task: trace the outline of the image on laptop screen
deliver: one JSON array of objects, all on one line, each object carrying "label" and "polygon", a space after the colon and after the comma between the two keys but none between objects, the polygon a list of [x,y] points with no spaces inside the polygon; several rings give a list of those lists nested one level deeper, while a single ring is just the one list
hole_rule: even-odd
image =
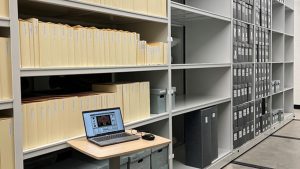
[{"label": "image on laptop screen", "polygon": [[116,109],[109,109],[96,111],[86,112],[83,113],[83,118],[85,126],[86,132],[87,137],[93,137],[99,135],[103,135],[108,134],[113,132],[122,131],[124,130],[124,127],[122,119],[121,112],[119,108],[114,108]]}]

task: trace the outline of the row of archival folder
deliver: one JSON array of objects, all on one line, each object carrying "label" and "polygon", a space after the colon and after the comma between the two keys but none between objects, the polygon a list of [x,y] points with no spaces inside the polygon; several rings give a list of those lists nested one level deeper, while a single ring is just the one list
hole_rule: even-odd
[{"label": "row of archival folder", "polygon": [[[152,16],[165,17],[163,18],[167,17],[167,1],[165,0],[80,0],[80,1],[94,4],[107,6],[132,12],[134,12]],[[9,0],[1,0],[0,3],[0,16],[4,17],[8,17],[9,15]]]},{"label": "row of archival folder", "polygon": [[11,65],[10,46],[10,39],[0,37],[0,101],[3,101],[8,100],[12,98],[12,74]]},{"label": "row of archival folder", "polygon": [[13,126],[13,120],[12,118],[4,117],[0,117],[0,169],[14,169],[14,147]]},{"label": "row of archival folder", "polygon": [[128,11],[133,12],[144,14],[152,16],[165,17],[167,17],[167,1],[165,0],[80,0],[82,1],[100,5],[108,6],[111,7]]},{"label": "row of archival folder", "polygon": [[31,98],[23,99],[22,109],[23,107],[23,118],[24,142],[23,146],[25,150],[36,148],[40,146],[84,135],[84,130],[82,116],[82,111],[96,110],[108,108],[119,107],[122,109],[123,118],[125,123],[147,118],[150,116],[150,103],[149,82],[137,82],[135,83],[113,84],[97,84],[93,85],[94,92],[79,93],[67,95],[36,97],[38,98]]},{"label": "row of archival folder", "polygon": [[159,42],[154,42],[148,43],[144,40],[140,40],[140,34],[121,30],[107,29],[100,29],[93,27],[72,26],[47,22],[42,22],[35,18],[31,18],[27,20],[19,20],[19,24],[21,65],[22,68],[34,68],[57,67],[94,67],[117,66],[156,65],[168,64],[168,47],[167,43]]}]

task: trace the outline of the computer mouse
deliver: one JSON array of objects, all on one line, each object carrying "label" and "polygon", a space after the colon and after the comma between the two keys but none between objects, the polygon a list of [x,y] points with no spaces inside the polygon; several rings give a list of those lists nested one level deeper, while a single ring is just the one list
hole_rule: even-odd
[{"label": "computer mouse", "polygon": [[155,136],[152,134],[146,134],[142,136],[142,139],[146,140],[151,141],[155,139]]}]

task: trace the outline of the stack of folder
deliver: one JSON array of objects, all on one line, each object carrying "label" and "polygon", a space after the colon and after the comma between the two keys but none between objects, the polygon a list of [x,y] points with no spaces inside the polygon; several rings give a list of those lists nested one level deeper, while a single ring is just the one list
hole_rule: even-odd
[{"label": "stack of folder", "polygon": [[11,118],[0,118],[0,169],[14,169],[14,146],[13,127],[13,119]]},{"label": "stack of folder", "polygon": [[82,117],[82,111],[94,110],[99,109],[111,107],[116,107],[114,99],[114,94],[110,93],[99,93],[90,92],[86,93],[80,93],[72,95],[50,96],[24,99],[22,104],[23,114],[23,127],[24,133],[23,146],[24,150],[34,148],[59,141],[76,137],[84,135],[84,129]]},{"label": "stack of folder", "polygon": [[135,82],[135,83],[103,84],[94,84],[92,87],[93,91],[100,92],[106,92],[115,93],[117,98],[117,100],[116,98],[118,104],[121,109],[123,118],[125,123],[127,123],[147,118],[150,116],[150,86],[149,82]]},{"label": "stack of folder", "polygon": [[12,74],[11,65],[10,46],[10,39],[0,37],[0,101],[7,100],[12,98]]},{"label": "stack of folder", "polygon": [[0,17],[9,17],[9,0],[1,0],[0,3]]},{"label": "stack of folder", "polygon": [[97,84],[92,87],[99,92],[89,92],[66,95],[48,96],[22,99],[23,123],[23,131],[24,135],[23,142],[23,149],[26,150],[35,148],[60,141],[65,140],[84,135],[84,128],[82,116],[82,112],[85,111],[96,110],[109,108],[120,107],[123,111],[124,120],[126,123],[146,118],[150,116],[150,103],[149,82],[135,82],[137,83],[115,84]]},{"label": "stack of folder", "polygon": [[72,27],[68,25],[50,23],[48,22],[42,22],[32,17],[31,19],[19,21],[19,27],[21,55],[21,67],[24,68],[75,67],[95,67],[118,66],[157,65],[167,64],[168,60],[168,47],[167,43],[158,42],[156,43],[149,43],[140,40],[140,36],[138,33],[119,30],[107,29],[98,29],[94,27],[88,27],[76,26]]},{"label": "stack of folder", "polygon": [[120,9],[132,12],[139,13],[152,16],[165,17],[167,16],[167,1],[165,0],[81,0],[83,1],[95,4],[107,6],[114,8]]}]

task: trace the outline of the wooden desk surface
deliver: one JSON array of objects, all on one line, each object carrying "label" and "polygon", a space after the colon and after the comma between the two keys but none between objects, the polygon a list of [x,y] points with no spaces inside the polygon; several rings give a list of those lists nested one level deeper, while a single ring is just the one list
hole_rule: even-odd
[{"label": "wooden desk surface", "polygon": [[73,148],[95,159],[100,160],[107,159],[124,155],[126,155],[139,151],[149,148],[151,148],[159,146],[168,145],[171,141],[168,139],[162,137],[156,136],[155,135],[155,140],[151,141],[149,141],[141,139],[133,141],[127,142],[122,143],[109,146],[101,147],[94,144],[90,142],[85,138],[87,137],[80,138],[73,140],[68,141],[67,143]]}]

